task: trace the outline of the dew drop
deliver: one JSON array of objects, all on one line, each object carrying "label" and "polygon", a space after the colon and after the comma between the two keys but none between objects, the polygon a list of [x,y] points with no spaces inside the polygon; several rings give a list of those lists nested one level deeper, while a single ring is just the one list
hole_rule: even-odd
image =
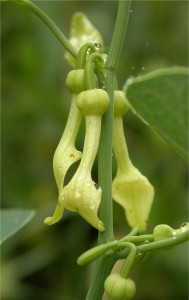
[{"label": "dew drop", "polygon": [[93,210],[94,210],[96,206],[94,202],[93,202],[91,203],[90,204],[90,209]]},{"label": "dew drop", "polygon": [[102,54],[102,57],[105,64],[107,60],[107,54]]},{"label": "dew drop", "polygon": [[100,44],[97,42],[95,42],[94,45],[97,51],[101,48],[101,44]]},{"label": "dew drop", "polygon": [[137,256],[141,256],[142,254],[138,249],[137,254]]},{"label": "dew drop", "polygon": [[176,230],[173,230],[172,234],[173,236],[174,241],[175,240],[177,236],[177,234]]},{"label": "dew drop", "polygon": [[185,232],[188,228],[189,230],[189,223],[185,222],[183,224],[182,223],[180,228],[182,232]]},{"label": "dew drop", "polygon": [[101,88],[104,89],[106,88],[105,81],[102,81],[101,84]]},{"label": "dew drop", "polygon": [[76,199],[79,199],[81,196],[81,188],[80,187],[76,187],[75,191],[75,195]]},{"label": "dew drop", "polygon": [[86,181],[86,186],[88,186],[88,188],[91,184],[91,182],[89,180],[87,183]]},{"label": "dew drop", "polygon": [[145,244],[149,244],[150,242],[151,241],[147,240],[143,243]]},{"label": "dew drop", "polygon": [[79,183],[82,179],[82,176],[79,176],[78,179]]},{"label": "dew drop", "polygon": [[130,9],[130,13],[133,13],[133,11],[134,10]]}]

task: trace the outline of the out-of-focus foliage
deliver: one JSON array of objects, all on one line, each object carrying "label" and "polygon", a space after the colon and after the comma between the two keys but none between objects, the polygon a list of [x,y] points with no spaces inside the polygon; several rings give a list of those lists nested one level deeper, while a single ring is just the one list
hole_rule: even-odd
[{"label": "out-of-focus foliage", "polygon": [[23,227],[32,219],[34,215],[34,211],[30,210],[16,209],[1,209],[0,212],[1,223],[0,240],[0,245],[13,235],[19,230]]},{"label": "out-of-focus foliage", "polygon": [[[2,3],[1,11],[2,23],[1,35],[2,47],[2,179],[2,207],[14,207],[33,208],[38,212],[30,223],[2,247],[2,300],[50,299],[83,300],[88,286],[91,268],[76,266],[76,258],[96,242],[97,232],[74,213],[65,212],[61,223],[49,228],[43,224],[44,217],[52,212],[57,199],[57,192],[52,169],[52,157],[64,128],[70,105],[70,96],[65,87],[65,80],[69,67],[64,58],[64,49],[44,24],[28,10],[11,3]],[[118,71],[118,82],[120,89],[129,76],[141,74],[162,67],[179,65],[184,66],[188,65],[187,32],[188,15],[187,11],[188,1],[133,1],[127,36]],[[149,223],[149,233],[158,223],[166,223],[175,229],[187,220],[187,166],[168,146],[135,116],[130,111],[124,119],[125,130],[130,156],[136,166],[148,177],[155,187],[156,194]],[[154,253],[144,262],[136,265],[132,277],[135,281],[137,289],[136,299],[161,300],[159,299],[174,300],[187,298],[187,245],[181,245],[169,251],[161,251]],[[100,31],[105,42],[105,50],[109,47],[116,15],[117,1],[38,1],[37,3],[68,36],[70,22],[72,14],[78,11],[83,11]],[[129,231],[121,208],[114,204],[115,235],[117,239]],[[82,149],[84,125],[77,140],[78,148]],[[96,164],[93,171],[93,178],[97,178]],[[67,176],[67,181],[74,172],[73,168]]]}]

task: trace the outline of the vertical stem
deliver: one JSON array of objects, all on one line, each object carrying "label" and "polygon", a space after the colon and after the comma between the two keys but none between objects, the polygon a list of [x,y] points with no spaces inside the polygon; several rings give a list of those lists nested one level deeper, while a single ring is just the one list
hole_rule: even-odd
[{"label": "vertical stem", "polygon": [[[105,228],[104,232],[99,232],[99,243],[106,243],[114,239],[113,232],[113,222],[112,199],[112,142],[113,120],[113,94],[115,75],[115,71],[118,63],[122,48],[129,16],[131,0],[119,0],[118,12],[115,26],[113,36],[108,55],[106,66],[106,89],[110,98],[110,104],[106,113],[102,119],[101,136],[98,157],[99,184],[102,189],[102,195],[101,204],[99,210],[99,218],[103,221]],[[98,300],[102,299],[104,288],[104,282],[111,271],[116,261],[115,257],[103,255],[97,262],[86,299],[89,300]]]},{"label": "vertical stem", "polygon": [[121,53],[123,45],[129,18],[130,10],[131,0],[120,0],[119,3],[117,17],[113,35],[108,56],[106,66],[107,64],[107,68],[112,69],[116,69],[119,62],[119,60]]},{"label": "vertical stem", "polygon": [[120,0],[119,2],[116,22],[108,56],[106,66],[106,75],[107,73],[106,82],[106,88],[110,98],[110,103],[107,111],[105,115],[103,116],[102,121],[101,137],[100,142],[98,158],[99,163],[98,167],[99,177],[99,184],[102,189],[102,195],[101,204],[99,210],[99,217],[103,222],[105,227],[105,231],[103,233],[99,233],[99,243],[105,243],[114,239],[113,232],[113,222],[112,199],[112,143],[113,121],[113,95],[115,75],[115,71],[118,63],[122,48],[126,32],[129,17],[131,0]]},{"label": "vertical stem", "polygon": [[101,136],[100,141],[98,156],[98,182],[102,189],[102,194],[101,203],[99,211],[99,218],[104,222],[105,231],[101,233],[99,232],[98,238],[100,244],[109,242],[114,239],[113,230],[113,221],[112,198],[112,142],[113,120],[113,89],[114,75],[111,71],[107,71],[107,80],[106,84],[110,99],[110,103],[108,109],[106,113],[102,118]]}]

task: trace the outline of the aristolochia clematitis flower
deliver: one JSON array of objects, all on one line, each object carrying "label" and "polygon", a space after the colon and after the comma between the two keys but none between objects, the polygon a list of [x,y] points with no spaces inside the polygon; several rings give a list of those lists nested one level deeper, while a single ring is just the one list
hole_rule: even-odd
[{"label": "aristolochia clematitis flower", "polygon": [[112,193],[114,200],[118,203],[124,208],[126,217],[130,226],[133,227],[138,227],[142,230],[146,229],[148,219],[153,200],[154,195],[154,191],[153,187],[145,176],[142,175],[137,168],[134,167],[129,158],[128,152],[124,135],[123,124],[122,116],[126,113],[127,109],[127,104],[124,93],[121,91],[114,91],[114,115],[113,138],[113,147],[117,163],[117,173],[113,181],[112,188]]},{"label": "aristolochia clematitis flower", "polygon": [[[71,165],[77,161],[81,159],[82,153],[75,148],[75,142],[76,138],[80,125],[82,116],[76,104],[76,100],[79,93],[85,89],[84,78],[84,69],[74,70],[69,72],[66,80],[66,84],[68,88],[72,94],[71,106],[66,126],[63,134],[54,155],[53,160],[53,170],[59,193],[59,196],[64,184],[64,179],[67,172]],[[44,224],[51,225],[59,221],[62,216],[64,209],[64,207],[59,200],[54,213],[53,217],[48,217],[44,220]]]},{"label": "aristolochia clematitis flower", "polygon": [[[103,40],[100,33],[97,29],[90,21],[84,13],[78,12],[72,16],[69,38],[69,41],[77,51],[78,50],[82,47],[81,46],[88,42],[92,43],[96,46],[96,50],[100,52],[101,53],[103,52],[104,44]],[[70,53],[66,51],[65,56],[66,59],[71,66],[75,66],[76,61]]]},{"label": "aristolochia clematitis flower", "polygon": [[77,99],[77,105],[81,112],[85,116],[86,130],[84,144],[83,153],[80,164],[76,172],[69,183],[64,187],[60,196],[60,200],[62,205],[66,208],[72,211],[78,212],[85,220],[100,231],[104,231],[104,227],[103,222],[99,220],[98,215],[98,209],[100,204],[102,191],[100,187],[96,187],[95,183],[91,177],[91,170],[98,150],[101,128],[101,117],[105,112],[107,108],[109,102],[109,98],[107,93],[103,90],[99,89],[92,89],[80,93]]}]

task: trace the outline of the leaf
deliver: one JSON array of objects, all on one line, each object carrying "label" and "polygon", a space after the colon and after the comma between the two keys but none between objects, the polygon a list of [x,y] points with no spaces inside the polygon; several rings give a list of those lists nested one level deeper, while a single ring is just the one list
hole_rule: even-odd
[{"label": "leaf", "polygon": [[187,159],[188,155],[188,73],[188,69],[184,67],[174,67],[172,68],[162,69],[134,78],[128,80],[125,85],[124,89],[126,96],[131,108],[143,122],[148,124],[154,130],[169,144],[184,158]]},{"label": "leaf", "polygon": [[[76,50],[79,50],[83,44],[84,45],[87,42],[91,42],[97,45],[97,50],[99,50],[99,52],[103,52],[104,44],[103,40],[99,31],[97,30],[84,13],[78,12],[72,16],[70,31],[70,36],[69,40]],[[65,52],[65,57],[68,62],[71,66],[75,66],[75,59],[68,53],[70,52]]]},{"label": "leaf", "polygon": [[13,235],[19,230],[23,227],[32,219],[35,214],[36,213],[32,210],[18,209],[2,209],[0,210],[1,216],[1,224],[0,241],[0,245],[6,241],[7,239]]}]

